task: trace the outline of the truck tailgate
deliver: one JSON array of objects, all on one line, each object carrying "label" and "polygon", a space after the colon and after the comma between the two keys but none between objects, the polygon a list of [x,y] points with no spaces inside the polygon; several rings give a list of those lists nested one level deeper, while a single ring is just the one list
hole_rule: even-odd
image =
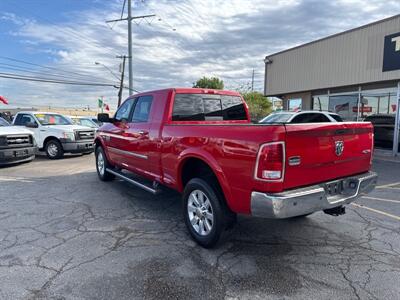
[{"label": "truck tailgate", "polygon": [[284,190],[288,189],[310,185],[366,172],[370,169],[371,159],[373,148],[373,127],[371,123],[367,122],[346,122],[342,123],[286,124],[286,156],[284,182]]}]

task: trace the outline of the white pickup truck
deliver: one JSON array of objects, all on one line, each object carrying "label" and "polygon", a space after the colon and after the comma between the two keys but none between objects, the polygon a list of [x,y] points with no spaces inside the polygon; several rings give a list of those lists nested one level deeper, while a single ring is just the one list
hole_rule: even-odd
[{"label": "white pickup truck", "polygon": [[8,122],[0,117],[0,166],[23,162],[31,161],[35,158],[36,146],[35,140],[31,132],[24,128],[20,128],[11,126]]},{"label": "white pickup truck", "polygon": [[39,150],[45,151],[48,157],[51,159],[63,158],[64,153],[89,153],[93,152],[93,143],[95,135],[95,130],[86,127],[75,125],[66,117],[60,114],[47,112],[34,112],[18,112],[14,118],[13,125],[18,126],[23,126],[30,130],[34,134]]}]

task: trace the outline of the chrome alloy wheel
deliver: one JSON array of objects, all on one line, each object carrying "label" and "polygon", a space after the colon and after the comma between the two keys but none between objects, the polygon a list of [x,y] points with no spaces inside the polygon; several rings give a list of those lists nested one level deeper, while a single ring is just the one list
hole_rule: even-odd
[{"label": "chrome alloy wheel", "polygon": [[101,176],[104,176],[105,172],[105,163],[104,159],[103,154],[100,150],[97,155],[97,167],[98,171]]},{"label": "chrome alloy wheel", "polygon": [[52,157],[56,157],[59,151],[59,150],[56,144],[52,143],[48,146],[47,150],[48,152],[48,154]]},{"label": "chrome alloy wheel", "polygon": [[213,210],[210,202],[208,198],[205,193],[200,190],[194,190],[190,193],[187,205],[187,210],[190,222],[194,230],[200,235],[204,236],[208,235],[211,231],[213,227],[214,221]]}]

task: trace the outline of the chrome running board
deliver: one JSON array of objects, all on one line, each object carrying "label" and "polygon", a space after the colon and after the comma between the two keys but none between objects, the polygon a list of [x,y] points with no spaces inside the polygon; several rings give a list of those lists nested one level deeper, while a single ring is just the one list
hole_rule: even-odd
[{"label": "chrome running board", "polygon": [[119,172],[109,168],[107,168],[106,171],[116,176],[121,179],[130,183],[142,189],[155,195],[160,193],[160,191],[158,188],[157,190],[158,184],[157,182],[153,182],[153,188],[137,181],[133,179],[128,177],[124,174],[121,172]]}]

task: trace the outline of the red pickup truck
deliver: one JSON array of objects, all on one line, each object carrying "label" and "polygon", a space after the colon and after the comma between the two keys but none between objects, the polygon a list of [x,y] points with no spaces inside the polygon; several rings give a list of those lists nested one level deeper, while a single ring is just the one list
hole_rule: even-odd
[{"label": "red pickup truck", "polygon": [[[226,228],[234,223],[237,213],[269,218],[287,218],[304,216],[320,210],[332,215],[344,214],[344,205],[373,190],[377,181],[377,175],[370,171],[373,147],[373,128],[371,123],[340,122],[335,123],[281,124],[251,124],[247,106],[240,94],[235,92],[205,89],[183,88],[172,88],[138,94],[129,98],[121,105],[112,119],[106,114],[98,114],[99,121],[107,123],[98,130],[95,141],[96,165],[99,178],[104,181],[111,180],[116,176],[150,192],[157,193],[162,185],[183,193],[183,216],[189,232],[196,242],[205,247],[211,247],[215,245]],[[131,172],[146,180],[139,180]]]}]

